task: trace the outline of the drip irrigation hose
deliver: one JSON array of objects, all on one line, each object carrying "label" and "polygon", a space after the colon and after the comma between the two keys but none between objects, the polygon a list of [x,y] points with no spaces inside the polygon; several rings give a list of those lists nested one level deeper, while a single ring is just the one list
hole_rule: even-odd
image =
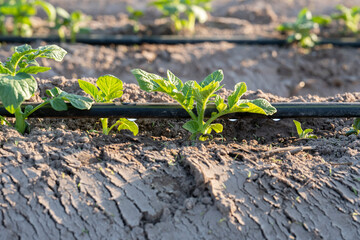
[{"label": "drip irrigation hose", "polygon": [[[95,45],[113,45],[111,44],[128,45],[155,44],[165,44],[169,45],[180,44],[195,44],[208,42],[212,43],[227,42],[242,45],[277,45],[281,46],[289,44],[283,39],[259,38],[229,37],[191,37],[193,38],[176,36],[147,36],[125,35],[105,36],[107,35],[90,35],[86,36],[80,36],[75,40],[80,43]],[[43,41],[51,43],[51,42],[56,43],[60,42],[59,37],[55,36],[22,37],[10,36],[0,36],[0,42],[15,43],[30,43],[38,41]],[[341,38],[337,39],[320,39],[317,45],[330,44],[341,47],[360,47],[360,43],[359,39],[353,38]],[[66,42],[71,42],[68,38]]]},{"label": "drip irrigation hose", "polygon": [[[90,110],[79,110],[68,104],[68,111],[54,111],[49,104],[41,108],[28,117],[32,118],[91,118],[112,117],[117,118],[121,117],[130,118],[186,118],[190,118],[189,114],[178,104],[157,104],[147,103],[143,104],[131,103],[125,103],[121,104],[94,104]],[[360,103],[339,103],[335,102],[317,103],[310,103],[301,102],[297,103],[275,103],[271,104],[278,110],[276,114],[269,116],[251,113],[235,113],[226,115],[221,118],[233,119],[242,118],[263,118],[265,117],[274,119],[281,118],[300,118],[304,117],[311,118],[339,118],[360,117]],[[13,117],[1,104],[0,107],[0,115],[4,117]],[[210,105],[205,113],[206,117],[210,117],[212,112],[216,111],[215,105]],[[22,105],[31,105],[35,106],[38,104],[28,103]]]}]

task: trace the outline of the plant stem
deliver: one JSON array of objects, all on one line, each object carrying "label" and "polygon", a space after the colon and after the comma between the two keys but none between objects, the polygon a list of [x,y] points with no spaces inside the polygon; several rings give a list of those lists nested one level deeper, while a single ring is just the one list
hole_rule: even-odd
[{"label": "plant stem", "polygon": [[188,18],[188,30],[192,33],[194,32],[195,28],[195,20],[196,22],[195,14],[193,13],[189,13]]},{"label": "plant stem", "polygon": [[15,124],[15,129],[22,134],[24,134],[26,129],[27,125],[25,121],[26,119],[25,115],[22,111],[20,105],[15,111],[15,119],[16,117]]},{"label": "plant stem", "polygon": [[229,111],[225,111],[218,113],[207,120],[205,124],[204,125],[204,130],[208,128],[214,120],[215,120],[220,117],[229,113]]},{"label": "plant stem", "polygon": [[108,135],[111,129],[109,131],[108,126],[108,118],[100,118],[100,120],[102,124],[103,133],[104,135]]},{"label": "plant stem", "polygon": [[75,26],[71,28],[71,37],[70,35],[71,39],[71,43],[76,43],[76,37],[77,33],[75,29]]},{"label": "plant stem", "polygon": [[38,105],[30,111],[28,112],[24,115],[25,117],[26,118],[32,114],[34,112],[44,106],[50,102],[48,101],[44,101],[44,102]]}]

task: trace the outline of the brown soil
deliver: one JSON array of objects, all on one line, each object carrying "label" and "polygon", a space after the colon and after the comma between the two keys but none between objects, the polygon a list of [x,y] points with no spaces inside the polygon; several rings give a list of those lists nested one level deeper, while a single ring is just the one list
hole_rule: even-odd
[{"label": "brown soil", "polygon": [[[188,140],[189,134],[181,127],[186,120],[138,119],[139,135],[134,137],[127,131],[104,136],[96,119],[29,119],[33,130],[23,136],[10,127],[0,125],[0,239],[303,239],[357,239],[360,234],[360,180],[359,157],[360,137],[343,135],[352,125],[352,119],[298,119],[305,128],[312,128],[319,139],[298,139],[292,119],[273,120],[263,119],[220,120],[225,130],[209,142],[193,142]],[[44,58],[41,64],[52,67],[51,71],[37,75],[40,90],[36,100],[49,88],[57,86],[68,92],[82,94],[77,84],[77,77],[94,83],[97,77],[104,74],[113,74],[126,82],[122,102],[167,102],[172,100],[161,94],[149,94],[139,90],[130,71],[133,67],[164,75],[167,68],[184,80],[200,80],[218,68],[224,69],[226,89],[220,92],[227,96],[237,82],[245,81],[251,91],[244,97],[251,98],[261,97],[273,102],[299,101],[318,102],[354,102],[360,99],[358,49],[348,48],[319,47],[310,52],[295,48],[282,48],[271,46],[240,46],[227,43],[213,44],[206,43],[196,45],[97,46],[62,44],[69,53],[61,64]],[[318,5],[318,1],[306,1],[300,4],[295,1],[267,1],[278,19],[294,17],[301,6],[307,5],[320,13],[329,11],[339,0]],[[80,7],[89,14],[114,14],[116,1],[109,0],[97,2],[96,12],[92,1],[59,1],[65,8]],[[228,11],[228,5],[242,12],[251,1],[215,1],[217,7],[213,17],[223,17]],[[1,62],[11,54],[13,45],[4,45],[0,49]],[[128,2],[122,1],[119,5],[123,10]],[[144,1],[130,1],[142,6]],[[264,16],[260,21],[270,21]],[[33,47],[46,43],[37,42]],[[342,1],[346,4],[354,1]]]},{"label": "brown soil", "polygon": [[[1,126],[0,137],[1,208],[0,225],[3,239],[23,238],[32,239],[60,238],[67,239],[261,239],[355,239],[360,225],[360,210],[358,192],[360,188],[358,149],[360,142],[357,136],[344,137],[344,133],[351,124],[351,119],[302,119],[303,127],[312,127],[320,138],[316,140],[306,140],[293,137],[296,132],[291,119],[278,121],[262,119],[255,120],[245,119],[234,122],[221,120],[225,127],[224,135],[216,135],[213,141],[201,143],[188,141],[189,134],[180,127],[185,120],[138,120],[140,135],[135,137],[126,131],[106,136],[96,132],[101,130],[96,120],[31,119],[32,131],[23,136],[7,126]],[[358,94],[340,95],[336,98],[321,98],[315,97],[286,99],[259,92],[249,92],[247,98],[264,97],[272,101],[350,101],[360,98]],[[125,84],[125,101],[163,101],[167,98],[161,95],[156,97],[140,92],[136,86]],[[38,83],[47,87],[59,86],[66,90],[77,89],[73,80],[58,81],[59,77],[43,81]],[[97,79],[86,79],[93,82]]]}]

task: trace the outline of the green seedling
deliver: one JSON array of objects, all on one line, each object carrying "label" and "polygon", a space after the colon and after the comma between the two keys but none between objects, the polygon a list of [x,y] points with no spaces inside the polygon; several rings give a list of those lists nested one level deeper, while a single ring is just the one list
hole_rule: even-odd
[{"label": "green seedling", "polygon": [[307,8],[303,8],[298,14],[297,19],[294,23],[284,23],[277,27],[277,30],[281,32],[287,32],[291,33],[287,38],[288,43],[298,42],[301,47],[308,48],[313,48],[318,41],[318,37],[315,31],[319,29],[319,25],[325,25],[331,23],[331,18],[324,16],[313,16],[311,12]]},{"label": "green seedling", "polygon": [[[140,69],[134,69],[132,72],[138,82],[141,89],[150,92],[162,92],[167,94],[179,103],[188,113],[192,119],[183,125],[185,129],[192,133],[191,140],[195,140],[199,137],[199,141],[204,141],[212,137],[211,132],[221,133],[223,130],[223,125],[219,123],[212,123],[221,116],[231,113],[240,112],[246,112],[269,115],[273,114],[277,111],[269,102],[263,99],[249,100],[240,100],[241,96],[246,92],[247,88],[244,82],[236,84],[234,92],[229,96],[226,104],[223,98],[215,93],[224,86],[220,84],[223,79],[223,74],[222,70],[217,70],[205,78],[202,82],[198,83],[195,81],[188,81],[184,83],[170,71],[167,71],[167,79],[155,74],[149,73]],[[209,103],[215,103],[217,111],[213,112],[210,118],[205,121],[205,111]],[[196,102],[196,108],[194,105]]]},{"label": "green seedling", "polygon": [[140,28],[139,21],[140,18],[144,16],[144,12],[140,10],[136,10],[132,7],[131,6],[127,6],[126,9],[129,14],[129,19],[133,20],[134,22],[133,29],[134,33],[135,33],[139,32]]},{"label": "green seedling", "polygon": [[[41,8],[45,11],[48,16],[49,21],[52,22],[55,20],[56,12],[54,6],[47,2],[39,0],[8,0],[0,2],[0,14],[2,16],[1,20],[5,21],[5,16],[12,17],[14,26],[12,34],[16,36],[28,37],[32,35],[33,32],[32,27],[31,17],[37,14],[37,7]],[[8,34],[5,27],[0,24],[2,33]]]},{"label": "green seedling", "polygon": [[79,11],[75,11],[70,14],[65,9],[58,7],[57,6],[56,11],[55,29],[57,29],[59,37],[61,41],[65,42],[66,36],[66,31],[70,31],[70,39],[72,43],[76,43],[76,37],[78,33],[87,33],[89,32],[89,28],[83,27],[80,26],[91,19],[92,18]]},{"label": "green seedling", "polygon": [[[47,91],[47,93],[51,98],[46,100],[36,107],[29,105],[23,109],[21,106],[25,100],[30,99],[34,94],[38,88],[37,82],[32,75],[50,70],[50,67],[41,67],[35,58],[46,58],[53,59],[56,61],[62,61],[67,52],[63,49],[55,45],[44,46],[34,49],[28,45],[23,45],[15,48],[15,53],[4,63],[0,62],[0,100],[7,111],[15,115],[15,126],[16,130],[23,134],[28,129],[28,125],[25,119],[35,111],[47,104],[51,104],[54,109],[58,111],[62,111],[67,109],[67,104],[63,101],[68,101],[75,107],[81,109],[89,109],[93,103],[91,99],[64,92],[57,88]],[[5,118],[1,117],[1,121],[5,121],[8,125],[11,125]]]},{"label": "green seedling", "polygon": [[358,135],[360,131],[360,118],[356,118],[354,121],[354,122],[351,129],[347,132],[346,133],[345,135],[348,136],[353,134]]},{"label": "green seedling", "polygon": [[208,13],[211,9],[211,0],[157,0],[149,4],[156,7],[162,13],[164,17],[169,17],[173,21],[174,25],[176,31],[181,31],[182,29],[186,29],[194,33],[196,20],[197,20],[201,23],[205,23],[208,18]]},{"label": "green seedling", "polygon": [[316,139],[319,138],[315,135],[310,133],[314,132],[313,131],[313,129],[307,129],[303,130],[301,126],[301,123],[295,120],[293,120],[294,123],[296,127],[298,135],[299,138],[304,139]]},{"label": "green seedling", "polygon": [[331,18],[335,20],[343,20],[345,24],[346,30],[356,34],[357,33],[359,32],[359,28],[358,27],[360,20],[360,7],[356,6],[351,8],[348,8],[342,5],[338,5],[337,4],[336,9],[340,11],[340,13],[336,13],[331,15]]},{"label": "green seedling", "polygon": [[[112,103],[114,99],[122,97],[123,91],[123,84],[121,80],[111,75],[105,75],[100,77],[99,77],[96,83],[96,86],[88,82],[84,81],[80,79],[78,80],[80,88],[84,90],[88,94],[98,103]],[[113,126],[108,127],[108,123],[109,119],[107,118],[99,118],[102,124],[103,134],[108,135],[111,130],[115,127],[117,127],[118,131],[125,129],[130,130],[134,135],[138,135],[138,127],[136,123],[125,118],[121,118],[112,125]]]}]

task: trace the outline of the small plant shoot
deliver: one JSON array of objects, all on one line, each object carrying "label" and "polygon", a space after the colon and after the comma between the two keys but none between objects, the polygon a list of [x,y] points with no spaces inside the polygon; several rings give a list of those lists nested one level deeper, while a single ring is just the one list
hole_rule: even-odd
[{"label": "small plant shoot", "polygon": [[[14,127],[22,134],[28,129],[28,124],[25,122],[29,115],[46,104],[50,103],[55,110],[61,111],[67,109],[66,103],[63,101],[68,101],[75,107],[81,109],[89,109],[93,103],[91,99],[64,92],[57,88],[47,91],[47,93],[51,98],[35,107],[29,105],[25,109],[21,108],[22,103],[31,98],[38,88],[37,82],[32,75],[50,70],[52,68],[40,66],[36,59],[37,58],[46,58],[53,59],[57,61],[62,61],[67,52],[60,47],[53,45],[44,46],[34,49],[28,45],[23,45],[15,48],[15,53],[10,57],[4,63],[0,62],[0,100],[7,111],[15,115],[15,123]],[[9,125],[11,125],[5,118],[1,117],[2,122],[5,122]]]},{"label": "small plant shoot", "polygon": [[319,29],[319,25],[326,25],[331,22],[331,18],[324,16],[313,16],[311,12],[307,8],[303,8],[299,13],[297,19],[294,23],[284,23],[277,27],[277,30],[281,32],[288,32],[292,33],[286,38],[288,43],[298,42],[301,47],[308,48],[313,48],[318,41],[318,37],[315,32]]},{"label": "small plant shoot", "polygon": [[140,10],[137,10],[130,6],[127,6],[126,9],[129,15],[129,19],[134,21],[133,26],[133,31],[134,33],[138,33],[140,31],[140,27],[139,20],[141,18],[144,16],[144,12]]},{"label": "small plant shoot", "polygon": [[301,123],[295,120],[293,120],[294,124],[295,124],[298,135],[299,138],[304,139],[316,139],[319,138],[315,135],[310,133],[314,132],[313,131],[313,129],[307,129],[303,130],[301,126]]},{"label": "small plant shoot", "polygon": [[174,25],[176,31],[181,31],[182,29],[186,29],[194,33],[196,20],[197,20],[201,23],[205,23],[208,18],[208,13],[211,9],[211,0],[157,0],[149,4],[156,7],[162,13],[164,17],[169,17],[173,21]]},{"label": "small plant shoot", "polygon": [[37,0],[17,0],[15,1],[0,1],[0,29],[2,34],[7,35],[7,30],[4,25],[6,17],[12,18],[13,24],[12,34],[16,36],[27,37],[31,37],[33,32],[32,28],[32,24],[31,17],[37,14],[37,7],[40,7],[48,16],[48,20],[52,23],[55,19],[56,13],[53,5],[45,1]]},{"label": "small plant shoot", "polygon": [[346,29],[346,31],[351,32],[357,34],[359,31],[358,24],[359,26],[360,18],[360,7],[356,6],[351,8],[348,8],[342,5],[337,5],[335,8],[341,12],[333,14],[332,13],[331,18],[335,20],[340,20],[344,21]]},{"label": "small plant shoot", "polygon": [[81,25],[90,20],[92,18],[79,11],[75,11],[71,13],[67,12],[65,9],[58,7],[57,6],[56,10],[55,29],[57,29],[59,38],[63,42],[65,42],[66,38],[66,32],[69,31],[70,33],[70,41],[73,43],[77,42],[76,41],[76,37],[78,33],[87,33],[91,30],[85,27],[81,27]]},{"label": "small plant shoot", "polygon": [[[275,114],[276,110],[269,102],[263,99],[249,100],[242,100],[241,97],[247,90],[246,84],[243,82],[236,84],[234,92],[229,96],[226,104],[223,98],[215,93],[224,86],[220,84],[224,78],[222,70],[217,70],[205,78],[202,82],[198,83],[195,81],[188,81],[184,83],[170,71],[167,71],[167,78],[161,77],[155,74],[149,73],[140,69],[134,69],[132,72],[138,82],[141,89],[150,92],[162,92],[167,94],[179,103],[189,114],[191,119],[182,126],[192,134],[190,138],[192,140],[199,138],[200,141],[208,140],[211,136],[212,131],[220,134],[223,130],[223,125],[219,123],[212,123],[221,116],[231,113],[240,112],[246,112],[269,115]],[[205,121],[204,117],[207,106],[211,103],[215,103],[217,112],[213,112],[212,116]]]},{"label": "small plant shoot", "polygon": [[[121,80],[111,75],[105,75],[100,77],[99,77],[96,83],[96,86],[88,82],[84,81],[80,79],[78,80],[80,88],[84,90],[88,94],[98,103],[112,103],[114,99],[122,97],[123,91],[123,84]],[[108,124],[109,118],[99,118],[102,124],[103,134],[108,135],[111,130],[116,126],[118,131],[125,129],[129,130],[136,136],[138,133],[138,127],[136,123],[125,118],[121,118],[117,121],[111,126],[109,128]]]},{"label": "small plant shoot", "polygon": [[352,123],[352,127],[348,132],[347,131],[345,135],[348,136],[353,134],[358,135],[360,131],[360,118],[355,118],[353,125]]}]

